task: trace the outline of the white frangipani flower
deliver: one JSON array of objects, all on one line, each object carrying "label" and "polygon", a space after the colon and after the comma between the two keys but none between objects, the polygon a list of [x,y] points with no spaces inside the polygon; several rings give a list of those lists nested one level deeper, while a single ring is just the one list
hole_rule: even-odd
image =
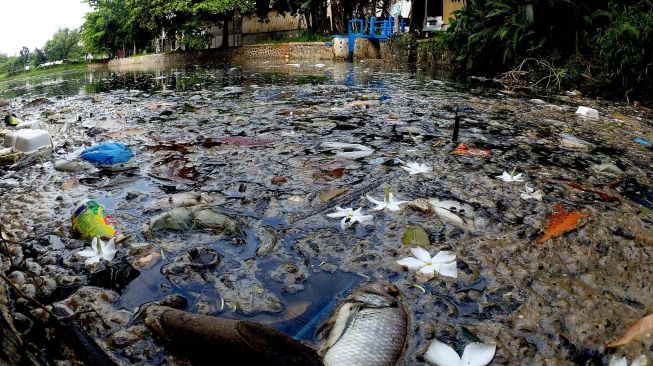
[{"label": "white frangipani flower", "polygon": [[336,211],[335,213],[327,214],[328,217],[337,218],[343,217],[340,223],[340,225],[343,231],[357,222],[363,223],[367,221],[371,221],[374,217],[371,215],[365,215],[361,213],[362,208],[355,210],[351,208],[342,208],[339,206],[335,206]]},{"label": "white frangipani flower", "polygon": [[521,198],[525,200],[534,199],[540,201],[542,201],[544,194],[541,190],[535,191],[534,188],[529,187],[526,183],[525,188],[525,189],[520,196]]},{"label": "white frangipani flower", "polygon": [[91,247],[78,252],[79,255],[83,257],[87,257],[85,264],[87,265],[91,265],[99,262],[103,259],[108,261],[112,260],[117,252],[115,245],[115,238],[111,238],[108,243],[104,244],[101,239],[96,237],[92,239]]},{"label": "white frangipani flower", "polygon": [[516,169],[512,169],[514,170],[510,173],[504,171],[501,176],[496,176],[496,178],[504,181],[505,182],[523,182],[525,178],[522,178],[522,173],[516,174]]},{"label": "white frangipani flower", "polygon": [[468,344],[465,348],[461,358],[453,348],[435,339],[429,347],[424,357],[429,364],[435,366],[484,366],[489,364],[494,357],[496,350],[496,344],[472,343]]},{"label": "white frangipani flower", "polygon": [[421,164],[416,162],[409,162],[402,166],[402,169],[406,170],[410,175],[421,174],[427,174],[432,172],[432,167],[429,166],[425,164]]},{"label": "white frangipani flower", "polygon": [[385,189],[383,201],[379,201],[368,195],[366,195],[366,199],[377,206],[371,209],[375,211],[380,211],[386,208],[391,211],[401,211],[400,205],[410,201],[401,201],[395,200],[394,195],[390,192],[390,188],[388,185]]},{"label": "white frangipani flower", "polygon": [[[617,358],[615,354],[609,362],[609,366],[628,366],[626,357]],[[641,355],[636,358],[633,361],[630,366],[645,366],[648,362],[647,358],[645,355]]]},{"label": "white frangipani flower", "polygon": [[444,276],[449,277],[457,278],[456,254],[451,251],[440,251],[435,256],[431,257],[428,251],[420,247],[411,248],[412,257],[408,257],[397,261],[398,264],[406,267],[410,270],[433,277],[436,272]]}]

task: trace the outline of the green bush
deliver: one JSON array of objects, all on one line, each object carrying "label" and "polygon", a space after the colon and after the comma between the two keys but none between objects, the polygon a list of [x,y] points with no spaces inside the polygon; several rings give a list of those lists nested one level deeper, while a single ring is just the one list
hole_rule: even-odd
[{"label": "green bush", "polygon": [[488,0],[482,10],[473,3],[455,12],[449,28],[443,35],[443,43],[454,55],[456,63],[460,66],[476,72],[493,72],[502,71],[510,68],[523,58],[530,57],[537,53],[542,47],[546,39],[538,38],[531,25],[520,10],[520,3],[516,0]]},{"label": "green bush", "polygon": [[603,17],[609,19],[605,27],[599,29],[598,34],[594,37],[595,51],[595,56],[600,69],[599,77],[610,85],[618,86],[620,91],[624,93],[627,98],[632,95],[651,95],[653,88],[653,1],[642,1],[635,5],[627,6],[614,3],[610,4],[609,11],[602,10],[595,12],[590,19],[595,21]]}]

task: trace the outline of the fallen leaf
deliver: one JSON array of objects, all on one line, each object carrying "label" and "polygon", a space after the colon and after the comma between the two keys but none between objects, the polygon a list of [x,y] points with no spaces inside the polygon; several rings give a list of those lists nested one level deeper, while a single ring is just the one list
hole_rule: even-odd
[{"label": "fallen leaf", "polygon": [[578,227],[581,219],[585,217],[589,217],[589,214],[582,213],[577,211],[567,212],[562,205],[558,203],[555,207],[555,212],[546,217],[549,221],[545,232],[537,241],[538,243],[542,243],[553,238],[573,230]]},{"label": "fallen leaf", "polygon": [[153,102],[155,103],[150,103],[145,105],[145,109],[146,108],[150,110],[156,110],[170,108],[174,107],[175,105],[170,103],[160,102]]},{"label": "fallen leaf", "polygon": [[407,246],[416,246],[427,247],[430,243],[427,232],[423,228],[419,227],[411,227],[407,229],[402,238],[402,243]]},{"label": "fallen leaf", "polygon": [[486,157],[491,155],[491,151],[488,149],[481,149],[473,147],[469,147],[469,146],[463,143],[460,143],[452,152],[452,154],[459,155],[475,156],[479,156]]},{"label": "fallen leaf", "polygon": [[339,178],[343,176],[345,172],[345,169],[343,168],[336,168],[329,171],[329,175],[333,177]]},{"label": "fallen leaf", "polygon": [[631,324],[621,336],[617,339],[613,341],[606,343],[606,347],[610,348],[624,345],[644,335],[649,336],[653,331],[653,313],[646,316]]},{"label": "fallen leaf", "polygon": [[264,140],[255,140],[243,137],[232,136],[234,137],[226,137],[214,139],[214,138],[206,138],[202,144],[206,148],[208,148],[223,144],[235,145],[243,147],[261,147],[271,145],[274,141]]},{"label": "fallen leaf", "polygon": [[600,197],[603,201],[610,202],[620,202],[619,198],[603,191],[597,190],[593,188],[573,182],[565,182],[568,186],[582,191],[591,193],[595,194]]},{"label": "fallen leaf", "polygon": [[287,182],[287,180],[285,177],[281,176],[275,176],[271,179],[271,183],[276,185],[280,185]]},{"label": "fallen leaf", "polygon": [[346,192],[347,188],[342,187],[344,188],[329,189],[324,191],[319,194],[319,199],[324,202],[327,202],[336,197]]},{"label": "fallen leaf", "polygon": [[187,103],[184,103],[183,107],[182,105],[182,110],[183,112],[187,112],[192,113],[197,112],[198,108]]}]

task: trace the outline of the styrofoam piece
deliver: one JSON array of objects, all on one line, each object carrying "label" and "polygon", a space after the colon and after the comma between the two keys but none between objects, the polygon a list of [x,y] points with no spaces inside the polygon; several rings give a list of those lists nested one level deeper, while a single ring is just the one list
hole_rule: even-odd
[{"label": "styrofoam piece", "polygon": [[4,141],[5,147],[12,147],[24,153],[32,153],[43,147],[52,147],[52,141],[50,133],[46,130],[34,129],[22,129],[9,134],[5,136]]},{"label": "styrofoam piece", "polygon": [[599,114],[597,110],[592,108],[581,106],[580,105],[575,113],[584,117],[593,118],[598,118]]},{"label": "styrofoam piece", "polygon": [[16,129],[42,129],[42,126],[39,120],[33,120],[32,121],[28,121],[19,123],[16,127]]}]

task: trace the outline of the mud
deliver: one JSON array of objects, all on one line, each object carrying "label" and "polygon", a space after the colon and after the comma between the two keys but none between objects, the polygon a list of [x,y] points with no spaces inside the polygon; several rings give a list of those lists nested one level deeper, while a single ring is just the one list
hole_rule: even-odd
[{"label": "mud", "polygon": [[[299,339],[314,343],[316,331],[340,300],[365,280],[388,280],[400,288],[410,317],[409,342],[400,364],[422,364],[424,351],[434,337],[462,350],[471,341],[497,342],[496,364],[561,365],[605,365],[613,352],[603,345],[653,308],[653,281],[651,236],[652,226],[653,150],[632,140],[638,137],[653,141],[651,112],[623,104],[561,96],[539,96],[538,104],[528,100],[536,96],[471,84],[448,82],[423,71],[405,72],[378,63],[337,63],[318,68],[304,61],[299,67],[264,62],[255,64],[133,70],[97,70],[0,85],[0,95],[11,103],[0,108],[1,114],[16,113],[22,120],[39,119],[55,138],[54,153],[0,167],[0,223],[10,242],[0,252],[0,267],[24,292],[72,312],[93,309],[81,315],[88,332],[117,359],[125,363],[184,364],[184,358],[167,352],[142,325],[142,305],[176,294],[187,298],[186,311],[265,323]],[[89,270],[74,253],[86,245],[71,234],[70,213],[85,198],[95,199],[109,210],[131,239],[120,244],[117,258]],[[410,254],[401,237],[409,227],[424,227],[429,237],[428,251],[451,250],[457,254],[458,279],[437,276],[426,283],[395,263]],[[400,212],[373,212],[374,220],[341,231],[338,219],[327,218],[336,205],[363,209],[369,215],[373,206],[363,196],[383,197],[386,184],[400,201],[420,199]],[[107,169],[90,166],[77,158],[84,148],[110,139],[128,145],[136,156],[126,165]],[[556,204],[590,215],[580,228],[541,244],[537,243]],[[494,177],[516,169],[531,187],[544,192],[544,201],[520,199],[524,183],[506,183]],[[490,151],[489,156],[451,154],[457,144],[451,143],[456,109],[462,110],[458,142]],[[462,209],[457,218],[422,207],[428,198]],[[631,343],[618,352],[632,358],[651,351],[652,340]],[[434,169],[429,175],[410,175],[400,167],[402,161],[425,163]],[[573,113],[580,104],[599,109],[600,119],[582,119]],[[335,149],[324,142],[358,144],[366,148]],[[347,188],[335,198],[322,192]],[[610,201],[596,190],[619,199]]]}]

